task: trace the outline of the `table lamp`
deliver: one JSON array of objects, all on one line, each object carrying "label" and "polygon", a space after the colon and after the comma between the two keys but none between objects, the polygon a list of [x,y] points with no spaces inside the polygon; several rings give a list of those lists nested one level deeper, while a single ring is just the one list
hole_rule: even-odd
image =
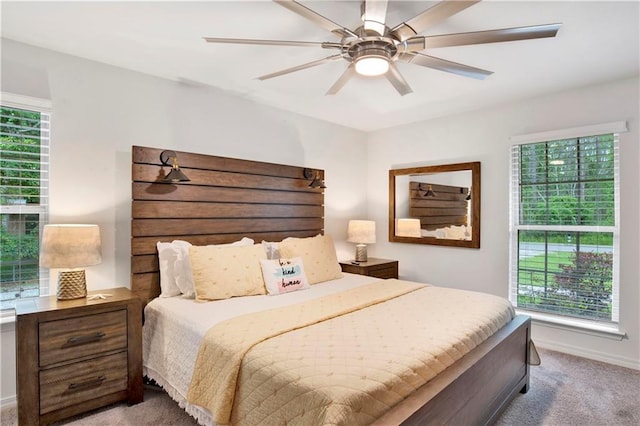
[{"label": "table lamp", "polygon": [[366,220],[350,220],[348,226],[348,242],[356,243],[356,251],[355,262],[367,262],[367,248],[366,244],[371,244],[376,242],[375,222]]},{"label": "table lamp", "polygon": [[398,218],[396,224],[396,236],[406,237],[421,238],[421,227],[420,220],[411,218]]},{"label": "table lamp", "polygon": [[[40,256],[40,266],[50,268],[78,268],[95,265],[101,263],[100,239],[100,233],[98,225],[75,224],[57,224],[55,225],[45,225],[43,233]],[[82,298],[87,296],[85,273],[85,269],[73,269],[68,271],[60,271],[58,277],[57,299],[62,300]]]}]

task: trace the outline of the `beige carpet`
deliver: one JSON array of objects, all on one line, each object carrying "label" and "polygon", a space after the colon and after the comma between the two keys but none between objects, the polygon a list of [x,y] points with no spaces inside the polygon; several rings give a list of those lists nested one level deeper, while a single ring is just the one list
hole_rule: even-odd
[{"label": "beige carpet", "polygon": [[582,426],[589,425],[598,426],[602,425],[613,426],[640,425],[640,371],[625,368],[547,350],[539,350],[542,364],[531,368],[530,391],[526,394],[519,394],[505,411],[495,425],[500,426],[516,425],[520,426],[535,425]]},{"label": "beige carpet", "polygon": [[[564,426],[578,425],[583,426],[620,426],[640,424],[640,371],[628,369],[546,350],[539,349],[543,365],[531,368],[531,385],[529,393],[518,395],[498,421],[497,426],[553,425]],[[195,421],[179,408],[164,392],[148,387],[145,391],[145,402],[131,407],[123,403],[114,405],[82,417],[70,419],[62,424],[78,426],[135,425],[196,425]],[[1,426],[17,426],[16,409],[3,409],[1,413]]]}]

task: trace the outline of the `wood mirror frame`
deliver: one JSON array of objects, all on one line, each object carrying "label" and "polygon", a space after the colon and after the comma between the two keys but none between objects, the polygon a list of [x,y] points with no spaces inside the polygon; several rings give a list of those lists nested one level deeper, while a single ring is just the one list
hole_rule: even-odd
[{"label": "wood mirror frame", "polygon": [[[480,162],[461,163],[396,169],[389,170],[389,242],[439,245],[472,248],[480,248],[480,196],[481,192],[480,181]],[[449,216],[450,222],[444,223],[441,215],[437,215],[440,219],[431,219],[425,215],[420,220],[420,236],[400,236],[396,230],[397,218],[396,209],[398,201],[397,178],[402,176],[415,177],[421,177],[427,188],[421,188],[421,182],[412,182],[408,180],[409,185],[406,199],[411,200],[413,191],[414,198],[428,197],[427,192],[433,190],[437,195],[439,190],[443,193],[455,191],[456,199],[464,201],[470,197],[470,206],[447,210],[457,210],[457,216]],[[460,225],[462,221],[471,226],[471,231],[465,239],[429,236],[423,236],[426,230],[437,226]],[[441,185],[437,175],[450,172],[464,172],[468,170],[471,174],[468,187],[466,184],[462,186]],[[433,210],[427,205],[418,205],[411,208],[426,212]],[[424,176],[432,176],[435,183],[431,184],[424,180]],[[466,209],[467,214],[460,214],[460,209]],[[424,200],[425,204],[429,204],[429,200]],[[470,213],[471,218],[466,217]],[[425,190],[423,194],[418,193]]]}]

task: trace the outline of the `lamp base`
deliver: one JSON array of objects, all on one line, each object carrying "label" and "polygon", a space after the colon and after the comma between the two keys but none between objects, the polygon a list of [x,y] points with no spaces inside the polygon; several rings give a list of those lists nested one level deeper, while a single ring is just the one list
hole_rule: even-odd
[{"label": "lamp base", "polygon": [[356,250],[355,261],[358,262],[367,262],[367,246],[364,244],[357,244],[356,246]]},{"label": "lamp base", "polygon": [[59,273],[58,279],[57,300],[63,300],[76,299],[86,297],[87,293],[86,287],[85,270],[75,270],[73,271],[64,271]]}]

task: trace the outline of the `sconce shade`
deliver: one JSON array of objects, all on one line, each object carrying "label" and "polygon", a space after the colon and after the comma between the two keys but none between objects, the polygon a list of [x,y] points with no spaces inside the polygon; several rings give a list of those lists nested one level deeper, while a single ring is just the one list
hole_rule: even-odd
[{"label": "sconce shade", "polygon": [[[427,189],[423,195],[425,197],[436,197],[437,195],[433,190],[432,185],[428,184]],[[424,190],[422,186],[422,184],[419,185],[419,190]]]},{"label": "sconce shade", "polygon": [[322,180],[321,180],[317,177],[313,179],[313,180],[309,185],[309,187],[314,188],[319,188],[323,189],[326,188]]},{"label": "sconce shade", "polygon": [[162,165],[171,165],[172,169],[161,181],[168,182],[187,182],[191,180],[183,173],[179,167],[177,158],[177,154],[173,151],[169,150],[161,151],[160,158]]},{"label": "sconce shade", "polygon": [[48,268],[73,268],[101,264],[100,233],[98,225],[74,224],[59,224],[57,225],[45,225],[43,233],[40,256],[40,266]]},{"label": "sconce shade", "polygon": [[372,244],[376,242],[375,221],[361,220],[350,220],[348,226],[348,242],[351,242],[359,244]]},{"label": "sconce shade", "polygon": [[177,182],[187,182],[191,180],[180,170],[176,163],[176,167],[173,167],[167,176],[163,179],[164,181]]},{"label": "sconce shade", "polygon": [[320,173],[316,170],[314,173],[313,169],[308,168],[304,168],[306,169],[303,169],[303,174],[306,179],[312,179],[312,180],[308,186],[311,188],[320,188],[322,189],[326,188],[322,179],[320,179]]},{"label": "sconce shade", "polygon": [[409,218],[401,218],[397,219],[396,226],[396,236],[408,237],[421,238],[421,228],[419,219]]}]

